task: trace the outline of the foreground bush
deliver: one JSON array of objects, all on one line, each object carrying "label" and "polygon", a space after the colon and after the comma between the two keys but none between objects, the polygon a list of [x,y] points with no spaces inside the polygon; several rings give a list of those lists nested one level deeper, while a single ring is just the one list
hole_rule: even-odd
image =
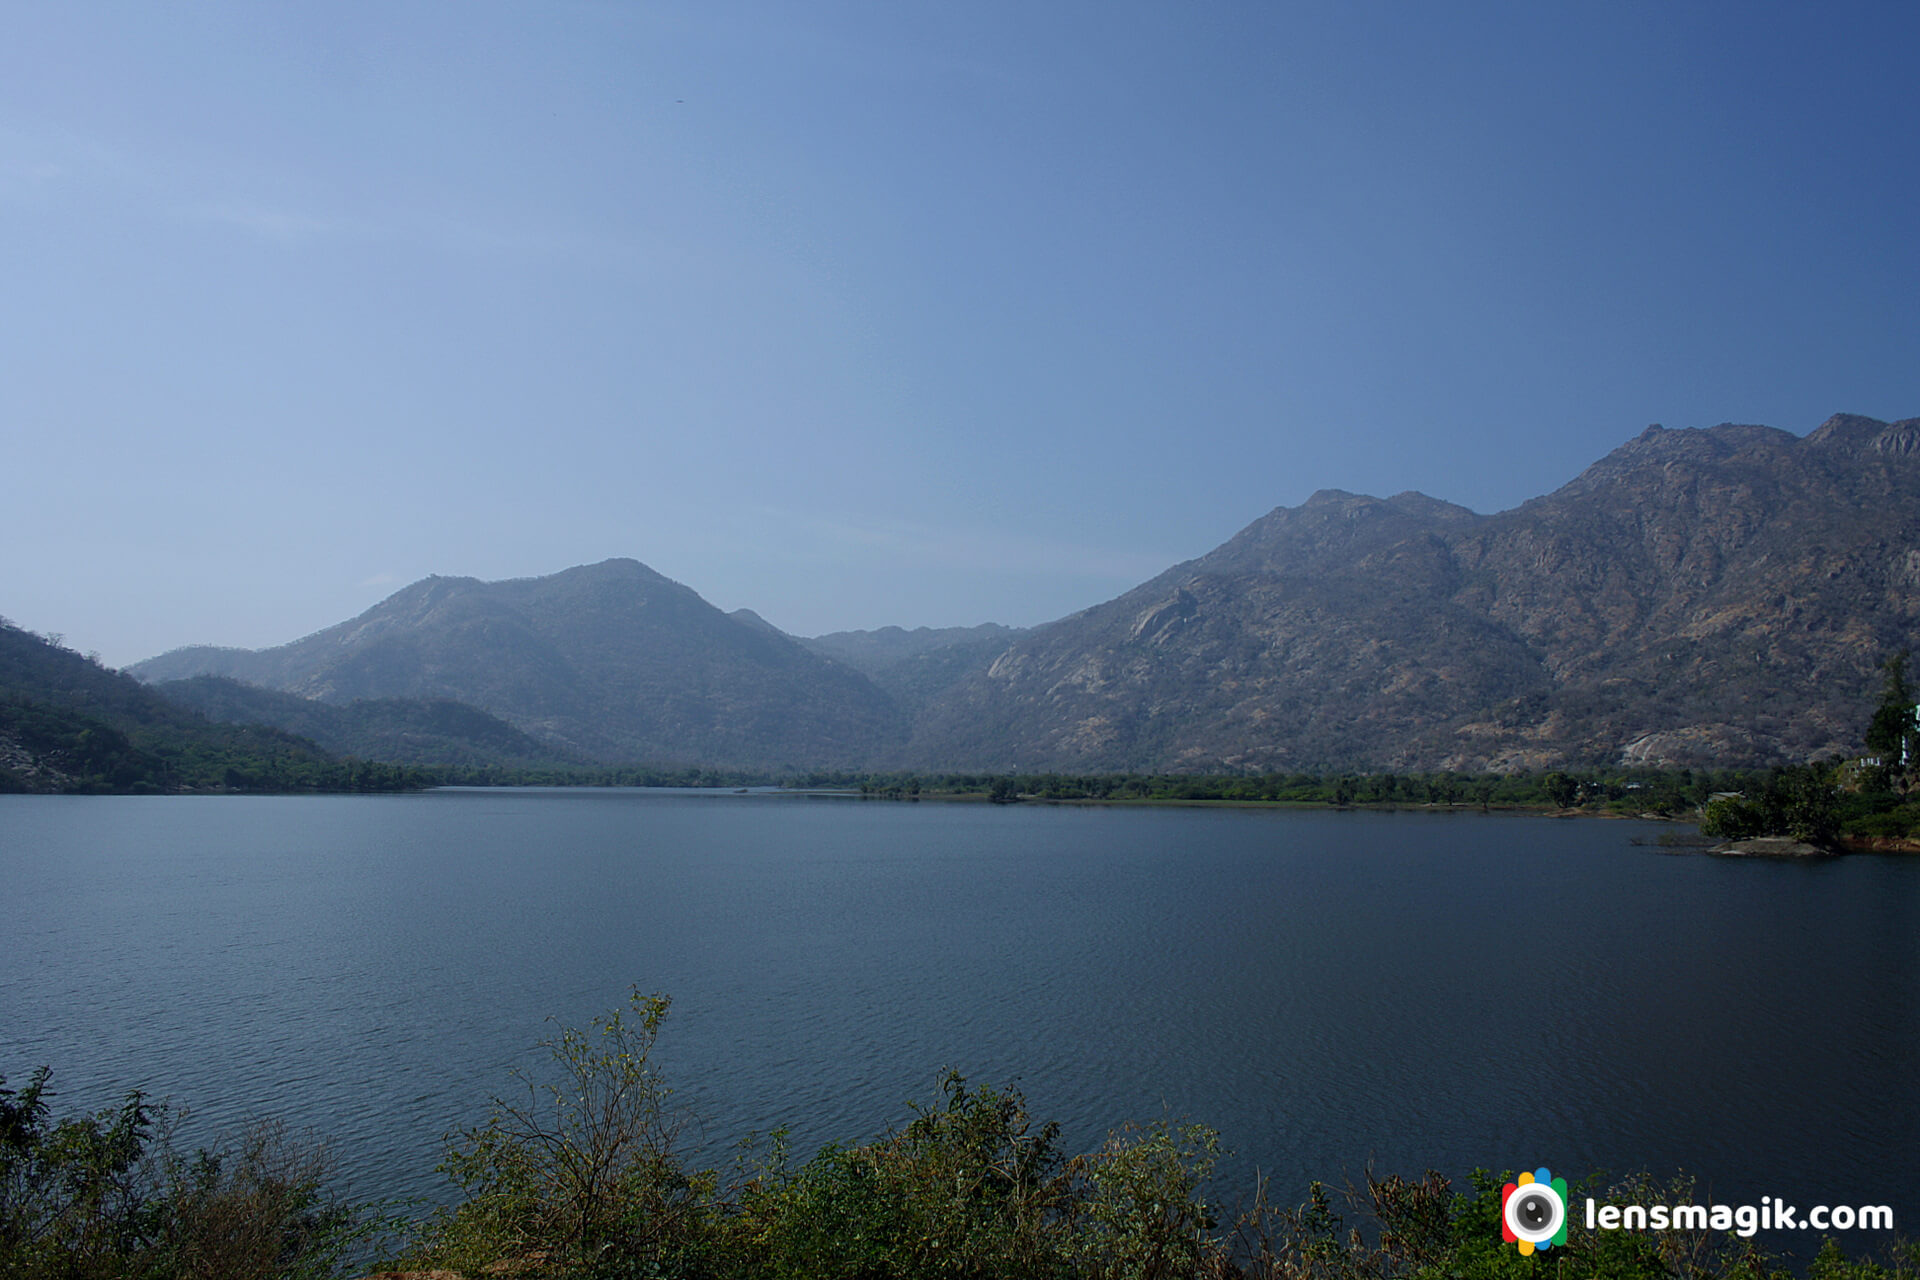
[{"label": "foreground bush", "polygon": [[[796,1166],[782,1134],[748,1146],[730,1177],[685,1165],[670,1093],[650,1061],[668,1001],[635,992],[629,1007],[547,1041],[555,1070],[550,1081],[519,1077],[511,1099],[497,1099],[486,1122],[456,1137],[444,1164],[462,1199],[413,1227],[410,1247],[391,1267],[471,1277],[555,1277],[590,1280],[1396,1280],[1789,1280],[1784,1265],[1736,1236],[1706,1232],[1572,1231],[1564,1245],[1525,1258],[1501,1239],[1501,1177],[1478,1171],[1464,1192],[1436,1172],[1416,1181],[1388,1176],[1337,1197],[1316,1183],[1299,1207],[1274,1205],[1260,1185],[1250,1201],[1224,1213],[1205,1193],[1219,1150],[1211,1130],[1166,1122],[1116,1131],[1096,1152],[1065,1156],[1054,1125],[1035,1125],[1017,1089],[976,1088],[949,1072],[940,1106],[915,1107],[908,1125],[861,1146],[830,1145]],[[179,1157],[167,1139],[166,1113],[133,1093],[120,1109],[50,1125],[44,1070],[17,1094],[0,1086],[0,1276],[56,1280],[353,1276],[367,1274],[366,1238],[378,1221],[326,1197],[321,1156],[274,1126],[255,1127],[236,1143]],[[1920,1280],[1920,1251],[1901,1246],[1884,1263],[1849,1258],[1830,1243],[1806,1267],[1807,1280]],[[1642,1179],[1573,1191],[1570,1202],[1689,1203],[1694,1189]]]},{"label": "foreground bush", "polygon": [[262,1122],[235,1141],[183,1155],[171,1143],[172,1114],[132,1092],[118,1109],[49,1123],[50,1072],[43,1067],[18,1092],[0,1086],[0,1276],[69,1280],[166,1278],[237,1280],[333,1276],[371,1229],[372,1219],[324,1194],[327,1165],[319,1147],[292,1138],[282,1126]]},{"label": "foreground bush", "polygon": [[459,1136],[443,1165],[465,1198],[424,1225],[407,1267],[554,1275],[817,1278],[952,1277],[1153,1277],[1193,1275],[1216,1248],[1213,1213],[1199,1194],[1218,1148],[1211,1131],[1160,1124],[1115,1135],[1097,1152],[1066,1159],[1054,1125],[1035,1127],[1018,1090],[971,1089],[957,1072],[946,1076],[943,1106],[918,1108],[907,1127],[861,1147],[830,1145],[796,1168],[780,1133],[725,1186],[715,1172],[688,1170],[676,1150],[678,1127],[650,1057],[668,1002],[635,990],[628,1008],[545,1042],[555,1070],[550,1083],[521,1078],[513,1099],[496,1099],[488,1122]]},{"label": "foreground bush", "polygon": [[669,1000],[635,991],[628,1008],[594,1020],[586,1029],[565,1028],[546,1044],[556,1072],[547,1082],[515,1075],[520,1087],[512,1099],[495,1098],[488,1122],[463,1134],[441,1167],[465,1193],[460,1205],[437,1216],[423,1232],[418,1255],[435,1266],[474,1269],[490,1264],[613,1274],[673,1274],[699,1271],[684,1255],[701,1253],[712,1233],[707,1219],[716,1205],[712,1175],[687,1173],[674,1149],[679,1127],[668,1105],[671,1094],[649,1061]]},{"label": "foreground bush", "polygon": [[786,1168],[782,1143],[771,1166],[746,1186],[729,1232],[734,1269],[779,1277],[1067,1275],[1060,1210],[1069,1197],[1068,1176],[1057,1148],[1055,1125],[1035,1130],[1017,1092],[969,1091],[962,1077],[951,1073],[945,1081],[946,1107],[919,1109],[906,1129],[865,1147],[828,1146],[796,1171]]},{"label": "foreground bush", "polygon": [[[483,1275],[798,1280],[1510,1280],[1550,1275],[1559,1280],[1785,1280],[1785,1267],[1737,1237],[1700,1232],[1577,1232],[1549,1254],[1522,1257],[1500,1237],[1500,1178],[1480,1172],[1464,1193],[1434,1172],[1418,1181],[1387,1177],[1339,1198],[1356,1223],[1347,1227],[1333,1197],[1317,1183],[1301,1207],[1277,1208],[1261,1192],[1236,1212],[1224,1215],[1205,1195],[1219,1146],[1211,1130],[1165,1122],[1117,1131],[1098,1151],[1067,1157],[1052,1124],[1036,1126],[1017,1089],[972,1088],[955,1072],[943,1082],[944,1105],[915,1107],[907,1126],[862,1146],[830,1145],[796,1166],[778,1132],[728,1179],[682,1165],[667,1091],[648,1061],[668,1002],[635,992],[630,1009],[551,1040],[557,1082],[525,1086],[525,1103],[497,1101],[490,1122],[461,1136],[446,1165],[468,1197],[428,1225],[406,1264]],[[1810,1265],[1810,1280],[1920,1280],[1920,1259],[1910,1249],[1886,1265],[1850,1260],[1831,1247]],[[1575,1193],[1614,1203],[1690,1202],[1690,1186],[1658,1187],[1643,1179]]]}]

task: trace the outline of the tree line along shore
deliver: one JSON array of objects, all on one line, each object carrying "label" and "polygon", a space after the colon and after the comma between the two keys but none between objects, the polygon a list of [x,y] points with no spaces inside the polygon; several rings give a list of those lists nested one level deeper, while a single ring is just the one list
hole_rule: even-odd
[{"label": "tree line along shore", "polygon": [[[96,660],[0,620],[0,791],[80,794],[381,793],[449,786],[606,786],[825,789],[880,799],[982,799],[999,803],[1042,802],[1357,806],[1527,810],[1658,817],[1701,822],[1704,832],[1730,840],[1778,836],[1825,848],[1920,848],[1920,718],[1904,652],[1886,659],[1883,694],[1862,732],[1868,755],[1759,770],[1618,767],[1494,773],[1405,772],[1123,773],[750,770],[667,764],[602,765],[497,760],[407,763],[336,754],[287,729],[209,719]],[[434,741],[454,743],[432,716],[486,717],[467,708],[409,706],[407,714],[427,714],[427,724],[414,726]]]}]

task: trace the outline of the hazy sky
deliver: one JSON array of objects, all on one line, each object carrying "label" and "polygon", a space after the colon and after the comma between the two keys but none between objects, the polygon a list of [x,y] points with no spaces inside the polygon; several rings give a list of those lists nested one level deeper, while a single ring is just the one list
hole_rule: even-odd
[{"label": "hazy sky", "polygon": [[855,627],[1039,622],[1099,602],[1319,488],[1425,492],[1491,512],[1555,488],[1646,426],[1750,421],[1807,432],[1832,412],[1920,415],[1920,4],[1026,3],[11,4],[0,41],[0,614],[121,665],[186,642],[273,645],[345,618],[428,572],[501,579],[625,555],[801,635]]}]

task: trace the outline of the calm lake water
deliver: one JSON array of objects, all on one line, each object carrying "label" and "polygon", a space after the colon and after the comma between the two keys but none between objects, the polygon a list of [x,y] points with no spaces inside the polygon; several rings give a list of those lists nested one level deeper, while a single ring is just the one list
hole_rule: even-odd
[{"label": "calm lake water", "polygon": [[1720,1200],[1892,1204],[1904,1234],[1920,1230],[1920,858],[1856,856],[1814,865],[1673,855],[1650,846],[1657,824],[1467,815],[901,804],[815,798],[570,790],[311,798],[0,798],[0,1070],[13,1085],[47,1062],[65,1105],[103,1107],[135,1085],[189,1106],[203,1128],[268,1113],[328,1135],[357,1195],[445,1194],[434,1169],[443,1133],[477,1118],[555,1018],[579,1022],[621,1003],[632,984],[673,995],[660,1056],[714,1158],[750,1130],[792,1126],[799,1152],[903,1123],[908,1099],[935,1100],[944,1067],[1020,1088],[1079,1147],[1124,1121],[1186,1116],[1214,1125],[1233,1154],[1216,1189],[1229,1204],[1261,1169],[1281,1199],[1300,1199],[1309,1180],[1472,1168],[1690,1172]]}]

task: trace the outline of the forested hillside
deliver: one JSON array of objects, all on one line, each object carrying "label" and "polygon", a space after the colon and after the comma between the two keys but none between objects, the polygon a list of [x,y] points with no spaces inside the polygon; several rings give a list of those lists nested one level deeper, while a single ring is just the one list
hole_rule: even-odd
[{"label": "forested hillside", "polygon": [[216,724],[159,696],[131,676],[105,669],[94,660],[11,624],[0,623],[0,791],[120,792],[350,790],[386,790],[422,785],[424,775],[388,764],[336,758],[305,738],[263,727]]}]

